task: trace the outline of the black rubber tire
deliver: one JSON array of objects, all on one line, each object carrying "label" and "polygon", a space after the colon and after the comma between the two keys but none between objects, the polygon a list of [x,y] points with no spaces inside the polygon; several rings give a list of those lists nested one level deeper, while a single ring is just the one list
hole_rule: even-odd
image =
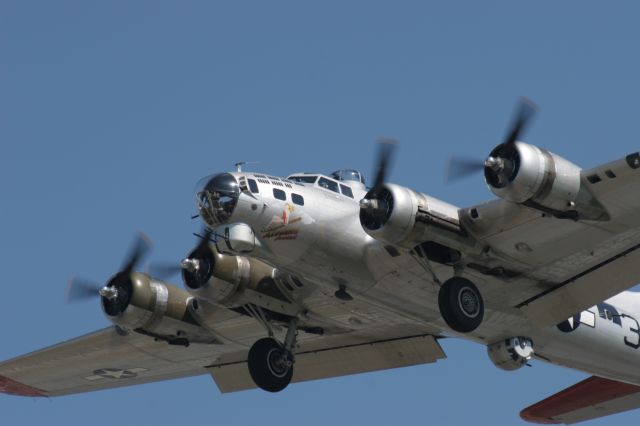
[{"label": "black rubber tire", "polygon": [[[461,333],[467,333],[473,331],[482,323],[484,312],[484,303],[481,294],[475,285],[469,280],[462,277],[453,277],[448,280],[441,286],[438,297],[440,312],[443,318],[449,327],[454,330]],[[465,306],[466,310],[462,308]]]},{"label": "black rubber tire", "polygon": [[291,380],[293,372],[293,365],[284,369],[282,366],[277,366],[272,363],[273,357],[280,356],[283,354],[284,350],[278,342],[271,338],[262,338],[254,343],[249,352],[248,357],[248,368],[251,376],[257,386],[265,391],[274,392],[278,392],[287,387]]}]

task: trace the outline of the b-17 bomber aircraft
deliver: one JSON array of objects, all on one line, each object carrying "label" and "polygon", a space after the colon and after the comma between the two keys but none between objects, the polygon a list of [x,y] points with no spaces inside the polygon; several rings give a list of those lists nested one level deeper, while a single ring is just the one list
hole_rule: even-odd
[{"label": "b-17 bomber aircraft", "polygon": [[[589,373],[593,376],[521,411],[520,416],[529,422],[570,424],[640,407],[640,293],[626,291],[640,281],[640,152],[586,170],[547,150],[519,141],[535,110],[530,102],[522,99],[507,137],[479,164],[461,160],[452,162],[453,178],[481,170],[496,200],[461,208],[386,180],[395,143],[383,140],[372,185],[368,187],[359,171],[341,170],[331,174],[295,173],[285,178],[240,170],[208,176],[200,180],[195,194],[197,214],[204,224],[194,249],[174,265],[152,265],[148,273],[138,271],[149,242],[140,236],[120,270],[102,286],[75,279],[68,289],[71,300],[97,296],[111,327],[0,363],[0,392],[26,396],[59,396],[209,373],[222,393],[257,388],[276,393],[291,383],[434,362],[446,357],[438,341],[445,337],[464,338],[486,346],[491,361],[502,370],[518,370],[533,358]],[[173,273],[181,274],[184,290],[164,281]]]}]

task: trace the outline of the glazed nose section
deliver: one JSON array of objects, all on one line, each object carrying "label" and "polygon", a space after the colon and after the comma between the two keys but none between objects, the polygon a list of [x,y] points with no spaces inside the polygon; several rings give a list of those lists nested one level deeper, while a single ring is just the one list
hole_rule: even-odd
[{"label": "glazed nose section", "polygon": [[209,227],[215,227],[228,221],[232,215],[238,201],[240,192],[238,183],[234,176],[228,173],[222,173],[204,177],[198,183],[196,187],[196,203],[198,210],[200,216]]}]

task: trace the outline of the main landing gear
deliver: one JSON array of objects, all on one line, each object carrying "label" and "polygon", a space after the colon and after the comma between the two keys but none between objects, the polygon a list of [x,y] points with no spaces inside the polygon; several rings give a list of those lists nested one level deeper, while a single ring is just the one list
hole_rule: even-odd
[{"label": "main landing gear", "polygon": [[297,332],[297,319],[293,319],[288,326],[287,333],[283,345],[272,337],[263,338],[255,342],[251,348],[248,355],[248,368],[251,376],[257,386],[262,389],[271,392],[278,392],[287,387],[291,380],[293,374],[294,358],[294,350]]},{"label": "main landing gear", "polygon": [[458,332],[463,333],[467,333],[476,329],[482,323],[484,312],[484,303],[479,291],[475,285],[469,280],[460,276],[455,276],[445,281],[441,287],[439,292],[438,299],[440,311],[443,318],[449,327]]},{"label": "main landing gear", "polygon": [[[440,285],[438,300],[440,313],[447,325],[455,331],[462,333],[468,333],[476,329],[482,322],[484,314],[484,302],[478,289],[469,279],[462,277],[464,265],[460,261],[460,253],[455,250],[433,242],[417,245],[411,253],[420,266],[430,275],[434,283]],[[430,260],[434,260],[440,263],[452,265],[454,276],[442,284],[431,265]]]}]

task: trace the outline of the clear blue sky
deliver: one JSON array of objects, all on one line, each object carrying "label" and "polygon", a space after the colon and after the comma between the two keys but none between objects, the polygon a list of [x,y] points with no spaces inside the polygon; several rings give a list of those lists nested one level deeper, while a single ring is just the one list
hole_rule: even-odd
[{"label": "clear blue sky", "polygon": [[[192,191],[196,181],[205,174],[232,169],[235,161],[260,161],[252,169],[282,176],[295,171],[326,171],[350,166],[371,174],[375,138],[390,135],[402,142],[390,180],[463,206],[491,198],[480,176],[447,187],[443,183],[444,164],[451,153],[484,157],[503,136],[518,95],[530,96],[542,109],[526,139],[588,167],[638,150],[637,125],[640,113],[639,6],[637,2],[553,1],[476,1],[171,2],[5,1],[0,2],[0,319],[2,325],[1,360],[107,326],[98,303],[65,306],[62,293],[71,274],[104,281],[117,269],[136,231],[144,231],[155,241],[154,260],[179,260],[195,242],[191,234],[200,225],[188,218],[194,211]],[[438,364],[296,385],[277,395],[254,391],[222,396],[208,376],[36,402],[0,394],[0,424],[64,424],[68,425],[163,424],[245,425],[250,424],[469,424],[518,425],[518,410],[584,378],[584,374],[535,362],[533,367],[507,374],[493,367],[482,346],[449,339],[442,343],[449,358]],[[591,424],[638,425],[640,411]]]}]

